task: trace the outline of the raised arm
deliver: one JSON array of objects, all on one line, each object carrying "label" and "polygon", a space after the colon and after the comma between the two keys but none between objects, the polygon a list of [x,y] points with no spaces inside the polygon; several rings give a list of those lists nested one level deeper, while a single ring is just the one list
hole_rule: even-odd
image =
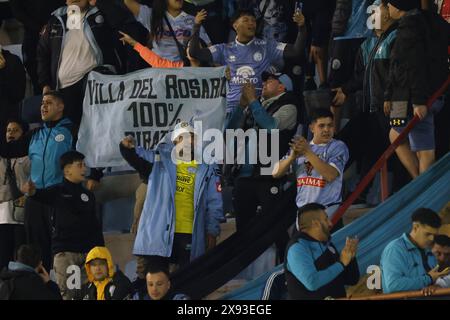
[{"label": "raised arm", "polygon": [[123,32],[119,31],[122,36],[123,37],[119,39],[124,43],[126,43],[133,47],[134,50],[139,53],[140,57],[144,60],[151,66],[157,68],[181,68],[185,65],[183,61],[174,61],[167,59],[161,57],[148,48],[144,46],[131,37],[127,34]]},{"label": "raised arm", "polygon": [[123,158],[136,170],[137,170],[140,175],[144,177],[149,177],[152,170],[153,164],[137,155],[134,142],[131,138],[127,137],[122,140],[120,144],[120,151]]},{"label": "raised arm", "polygon": [[291,166],[291,165],[295,163],[296,159],[301,156],[304,152],[305,147],[304,144],[305,139],[302,137],[294,137],[289,144],[291,148],[290,153],[286,159],[281,160],[275,164],[274,169],[272,175],[275,178],[280,178],[284,176],[287,172]]},{"label": "raised arm", "polygon": [[55,201],[56,201],[58,193],[58,186],[50,187],[52,188],[42,189],[36,189],[36,188],[35,184],[31,181],[27,181],[24,185],[21,186],[21,191],[26,195],[36,201],[46,205],[50,206],[54,205]]},{"label": "raised arm", "polygon": [[206,18],[206,12],[207,11],[203,10],[196,14],[195,23],[193,29],[193,35],[188,48],[190,56],[196,59],[206,63],[213,63],[213,57],[210,50],[207,48],[201,48],[199,39],[200,35],[201,24]]},{"label": "raised arm", "polygon": [[31,130],[17,140],[9,142],[7,142],[4,136],[0,136],[0,156],[4,158],[19,158],[28,155],[28,151],[31,139],[35,131],[36,130]]},{"label": "raised arm", "polygon": [[306,36],[305,19],[302,13],[298,12],[294,14],[293,21],[298,25],[298,31],[296,39],[294,44],[287,44],[283,52],[283,57],[286,61],[286,59],[291,59],[300,60],[304,58],[305,52],[306,40]]},{"label": "raised arm", "polygon": [[125,5],[136,18],[139,15],[140,11],[141,4],[135,0],[124,0],[124,3]]}]

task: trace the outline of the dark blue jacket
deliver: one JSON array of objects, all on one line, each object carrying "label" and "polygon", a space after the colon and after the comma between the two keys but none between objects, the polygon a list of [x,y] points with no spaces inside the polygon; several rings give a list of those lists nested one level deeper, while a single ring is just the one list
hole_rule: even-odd
[{"label": "dark blue jacket", "polygon": [[290,299],[314,299],[319,300],[330,296],[334,298],[346,297],[345,285],[355,285],[359,280],[360,275],[358,265],[355,258],[346,268],[340,261],[340,255],[336,248],[330,241],[325,243],[316,240],[304,233],[300,232],[294,236],[288,246],[285,264],[285,268],[288,291]]}]

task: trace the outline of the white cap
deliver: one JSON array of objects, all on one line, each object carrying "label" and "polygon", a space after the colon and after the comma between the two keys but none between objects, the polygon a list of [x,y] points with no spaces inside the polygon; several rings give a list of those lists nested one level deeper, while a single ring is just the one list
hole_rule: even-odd
[{"label": "white cap", "polygon": [[176,140],[178,136],[184,133],[194,133],[194,129],[188,122],[184,121],[182,121],[176,125],[171,135],[171,140],[172,142]]}]

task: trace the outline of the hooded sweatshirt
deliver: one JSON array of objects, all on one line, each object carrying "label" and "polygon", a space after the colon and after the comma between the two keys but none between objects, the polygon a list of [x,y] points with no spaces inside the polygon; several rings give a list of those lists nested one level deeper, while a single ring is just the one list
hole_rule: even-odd
[{"label": "hooded sweatshirt", "polygon": [[[93,283],[97,290],[97,300],[105,300],[105,289],[107,285],[111,282],[114,275],[114,267],[111,255],[109,251],[106,247],[94,247],[89,253],[87,257],[85,266],[88,277],[89,282]],[[90,268],[89,263],[96,259],[102,259],[107,261],[108,272],[108,276],[102,281],[95,281],[94,276],[91,272]]]},{"label": "hooded sweatshirt", "polygon": [[[128,296],[131,292],[131,283],[123,273],[118,270],[116,272],[110,252],[106,247],[94,247],[87,255],[85,266],[89,282],[83,291],[82,299],[91,300],[122,300]],[[102,281],[95,281],[94,276],[91,271],[88,263],[96,259],[102,259],[107,261],[108,271],[107,277]]]}]

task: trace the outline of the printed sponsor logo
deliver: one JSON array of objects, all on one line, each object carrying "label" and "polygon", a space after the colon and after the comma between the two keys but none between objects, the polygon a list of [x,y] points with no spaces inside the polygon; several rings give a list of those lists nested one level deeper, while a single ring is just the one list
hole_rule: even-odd
[{"label": "printed sponsor logo", "polygon": [[326,183],[327,182],[323,179],[310,177],[299,177],[301,178],[297,178],[297,187],[308,186],[323,188],[325,187]]}]

